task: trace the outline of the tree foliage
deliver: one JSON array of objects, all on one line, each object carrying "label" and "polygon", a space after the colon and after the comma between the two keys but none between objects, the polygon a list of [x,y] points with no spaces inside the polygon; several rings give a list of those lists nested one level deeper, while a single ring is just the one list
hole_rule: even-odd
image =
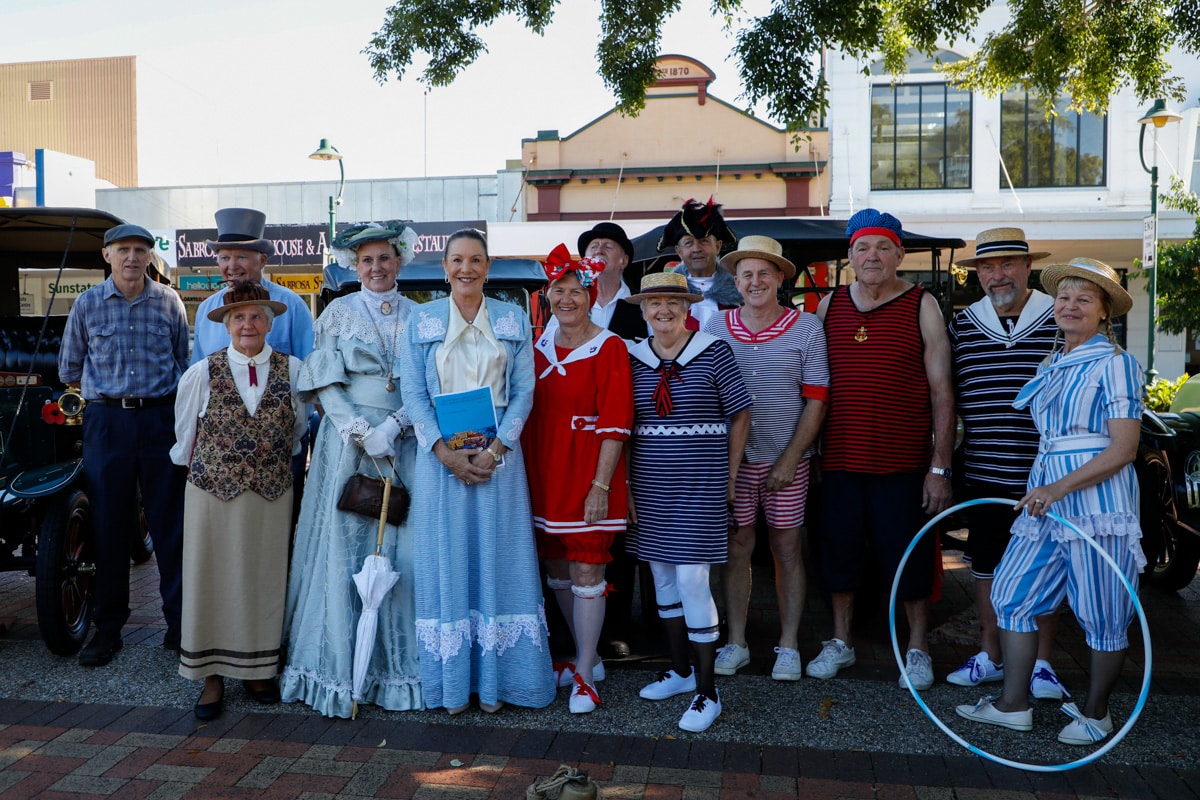
[{"label": "tree foliage", "polygon": [[[1008,24],[985,38],[971,57],[944,67],[952,82],[991,95],[1022,87],[1038,98],[1049,115],[1057,97],[1070,96],[1075,108],[1102,113],[1116,90],[1130,85],[1141,100],[1158,97],[1182,100],[1182,81],[1171,73],[1166,57],[1174,44],[1195,52],[1200,41],[1200,0],[1010,0]],[[742,0],[711,0],[711,12],[735,38],[734,48],[745,96],[752,104],[765,100],[770,116],[796,132],[828,109],[828,86],[820,58],[833,50],[863,61],[880,57],[891,74],[901,74],[910,49],[933,57],[940,44],[972,41],[978,18],[992,0],[773,0],[769,13],[759,17],[744,17]],[[552,20],[558,0],[399,0],[386,11],[384,22],[365,50],[378,81],[404,76],[419,52],[430,58],[419,79],[430,87],[445,86],[488,49],[478,31],[502,16],[514,15],[540,35]],[[644,106],[646,86],[653,82],[663,23],[680,8],[681,0],[603,0],[596,57],[599,75],[614,93],[621,112],[634,115]]]},{"label": "tree foliage", "polygon": [[1189,329],[1193,331],[1200,330],[1200,220],[1197,221],[1192,238],[1184,242],[1159,246],[1157,254],[1157,319],[1159,328],[1170,333],[1180,333]]}]

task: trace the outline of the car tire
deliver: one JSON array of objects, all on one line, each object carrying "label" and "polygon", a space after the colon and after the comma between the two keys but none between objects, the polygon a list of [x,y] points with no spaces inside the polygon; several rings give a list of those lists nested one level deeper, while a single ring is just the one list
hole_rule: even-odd
[{"label": "car tire", "polygon": [[90,624],[93,605],[95,564],[92,515],[87,495],[79,489],[70,489],[49,499],[50,503],[41,523],[38,542],[35,596],[39,630],[48,649],[57,655],[68,656],[77,652],[83,645]]},{"label": "car tire", "polygon": [[1195,576],[1200,559],[1200,541],[1178,526],[1178,514],[1169,464],[1163,454],[1157,449],[1143,446],[1139,452],[1137,470],[1141,492],[1141,521],[1143,534],[1142,547],[1148,563],[1143,574],[1146,583],[1166,592],[1176,592],[1187,586]]},{"label": "car tire", "polygon": [[138,499],[138,508],[135,526],[131,537],[130,548],[132,563],[138,565],[148,562],[154,553],[153,541],[150,535],[140,491],[140,488],[137,495]]}]

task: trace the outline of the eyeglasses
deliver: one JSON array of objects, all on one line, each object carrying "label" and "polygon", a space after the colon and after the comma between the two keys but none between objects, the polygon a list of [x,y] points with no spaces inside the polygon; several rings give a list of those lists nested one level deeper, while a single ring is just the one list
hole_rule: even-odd
[{"label": "eyeglasses", "polygon": [[976,267],[977,272],[982,274],[996,272],[996,271],[1013,272],[1024,268],[1028,265],[1023,257],[1018,259],[1008,260],[998,264],[979,263]]}]

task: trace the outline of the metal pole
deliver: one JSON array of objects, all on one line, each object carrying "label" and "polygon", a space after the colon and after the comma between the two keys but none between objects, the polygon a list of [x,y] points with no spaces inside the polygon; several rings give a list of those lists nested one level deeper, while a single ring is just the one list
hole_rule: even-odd
[{"label": "metal pole", "polygon": [[1155,367],[1156,343],[1157,280],[1157,235],[1158,227],[1157,204],[1158,168],[1156,163],[1150,170],[1151,178],[1151,187],[1150,210],[1151,214],[1154,219],[1154,240],[1152,245],[1153,261],[1152,267],[1149,271],[1148,288],[1149,321],[1148,332],[1148,351],[1147,368],[1145,374],[1146,382],[1148,386],[1153,384],[1157,378],[1158,373]]}]

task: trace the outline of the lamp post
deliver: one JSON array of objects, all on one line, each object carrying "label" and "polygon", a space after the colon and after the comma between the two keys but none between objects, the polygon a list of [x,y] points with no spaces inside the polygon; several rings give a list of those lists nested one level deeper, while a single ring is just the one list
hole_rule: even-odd
[{"label": "lamp post", "polygon": [[[1139,157],[1143,170],[1150,175],[1150,215],[1143,223],[1150,228],[1151,240],[1146,251],[1149,263],[1148,291],[1149,301],[1148,354],[1145,375],[1146,385],[1154,383],[1158,373],[1155,367],[1157,295],[1157,250],[1158,228],[1157,200],[1158,184],[1157,149],[1157,130],[1170,122],[1182,121],[1182,115],[1168,108],[1163,99],[1157,99],[1152,106],[1138,121],[1141,128],[1139,136]],[[1154,128],[1154,132],[1152,166],[1147,166],[1144,156],[1144,141],[1146,130],[1151,124]]]},{"label": "lamp post", "polygon": [[310,154],[309,159],[328,161],[338,161],[340,176],[337,194],[329,196],[329,242],[330,252],[332,252],[332,246],[336,233],[336,207],[341,204],[345,181],[345,174],[342,154],[330,144],[328,139],[322,138],[317,150]]}]

